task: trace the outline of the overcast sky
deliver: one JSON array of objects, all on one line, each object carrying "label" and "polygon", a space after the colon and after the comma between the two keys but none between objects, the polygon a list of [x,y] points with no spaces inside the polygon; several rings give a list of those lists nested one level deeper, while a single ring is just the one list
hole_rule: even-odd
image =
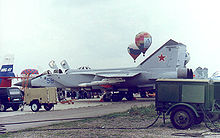
[{"label": "overcast sky", "polygon": [[219,39],[220,25],[219,15],[220,11],[220,1],[216,0],[129,0],[0,0],[0,59],[7,55],[14,55],[14,70],[17,75],[24,69],[29,68],[39,69],[41,72],[49,69],[48,62],[54,59],[58,65],[62,59],[66,59],[69,64],[72,68],[77,68],[81,66],[89,66],[92,68],[107,68],[130,67],[135,67],[146,58],[141,55],[137,58],[136,64],[127,52],[127,48],[130,43],[134,43],[135,35],[141,31],[145,31],[151,34],[153,41],[151,46],[145,54],[148,56],[170,39],[180,42],[186,45],[187,49],[191,56],[191,60],[188,64],[189,68],[195,69],[199,66],[209,68],[209,75],[220,69]]}]

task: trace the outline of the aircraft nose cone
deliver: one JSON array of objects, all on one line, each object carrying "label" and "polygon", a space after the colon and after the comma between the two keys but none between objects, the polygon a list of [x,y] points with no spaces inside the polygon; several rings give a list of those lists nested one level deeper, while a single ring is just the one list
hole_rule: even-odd
[{"label": "aircraft nose cone", "polygon": [[13,85],[17,86],[22,86],[22,82],[18,82]]},{"label": "aircraft nose cone", "polygon": [[19,82],[18,82],[13,85],[17,86],[28,87],[32,87],[31,82],[31,80],[26,81],[28,80],[24,80]]}]

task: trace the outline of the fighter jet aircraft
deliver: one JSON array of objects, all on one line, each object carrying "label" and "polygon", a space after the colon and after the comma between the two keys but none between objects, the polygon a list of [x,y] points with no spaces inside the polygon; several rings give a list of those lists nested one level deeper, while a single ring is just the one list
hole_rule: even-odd
[{"label": "fighter jet aircraft", "polygon": [[[66,71],[63,73],[59,71],[54,73],[43,74],[37,77],[28,80],[28,87],[49,87],[66,88],[70,88],[78,90],[85,88],[92,90],[104,90],[108,92],[103,96],[103,101],[120,101],[124,96],[128,100],[133,100],[133,92],[144,92],[154,90],[154,84],[156,79],[161,78],[184,78],[193,79],[193,74],[192,69],[187,69],[186,65],[189,61],[190,57],[186,50],[186,46],[171,39],[163,45],[152,54],[144,60],[141,64],[136,67],[128,68],[104,69],[70,69],[67,63],[63,63],[64,67]],[[21,86],[22,82],[20,82],[14,85]]]}]

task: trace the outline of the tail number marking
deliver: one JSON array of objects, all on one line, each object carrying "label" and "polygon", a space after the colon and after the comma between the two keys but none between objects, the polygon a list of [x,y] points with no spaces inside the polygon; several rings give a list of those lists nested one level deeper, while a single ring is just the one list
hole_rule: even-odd
[{"label": "tail number marking", "polygon": [[50,78],[46,78],[46,82],[49,84],[53,84],[54,83],[54,79]]}]

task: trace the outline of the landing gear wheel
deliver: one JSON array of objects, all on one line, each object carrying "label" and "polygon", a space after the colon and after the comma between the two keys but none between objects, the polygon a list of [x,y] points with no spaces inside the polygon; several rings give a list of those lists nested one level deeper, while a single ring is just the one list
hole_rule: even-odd
[{"label": "landing gear wheel", "polygon": [[40,104],[37,102],[33,102],[31,105],[31,110],[34,112],[38,112],[40,108]]},{"label": "landing gear wheel", "polygon": [[50,111],[54,105],[52,104],[46,104],[45,103],[44,108],[46,111]]},{"label": "landing gear wheel", "polygon": [[104,94],[103,97],[103,101],[106,102],[110,102],[111,100],[111,95],[107,94]]},{"label": "landing gear wheel", "polygon": [[0,104],[0,111],[2,112],[6,111],[6,108],[4,104]]},{"label": "landing gear wheel", "polygon": [[195,118],[195,114],[193,113],[191,109],[188,108],[183,106],[178,106],[180,107],[177,107],[174,109],[173,110],[171,113],[171,114],[170,118],[171,122],[175,128],[180,129],[187,129],[191,127],[194,122]]},{"label": "landing gear wheel", "polygon": [[127,93],[125,96],[125,97],[128,101],[132,101],[134,97],[133,94],[134,93]]},{"label": "landing gear wheel", "polygon": [[16,104],[12,106],[13,111],[18,111],[19,107],[19,104]]},{"label": "landing gear wheel", "polygon": [[141,91],[140,94],[141,98],[146,98],[147,96],[145,91]]},{"label": "landing gear wheel", "polygon": [[112,101],[115,102],[121,101],[123,98],[120,93],[113,93],[111,97]]}]

